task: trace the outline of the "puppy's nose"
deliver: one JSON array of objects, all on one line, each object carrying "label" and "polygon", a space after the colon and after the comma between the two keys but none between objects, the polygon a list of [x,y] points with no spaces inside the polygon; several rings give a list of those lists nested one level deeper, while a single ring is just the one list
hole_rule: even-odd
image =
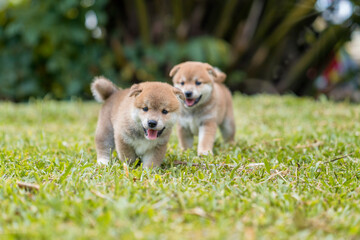
[{"label": "puppy's nose", "polygon": [[155,128],[157,125],[157,121],[153,120],[149,120],[148,122],[148,126],[151,128]]},{"label": "puppy's nose", "polygon": [[190,91],[186,91],[185,94],[186,97],[188,98],[192,97],[192,92]]}]

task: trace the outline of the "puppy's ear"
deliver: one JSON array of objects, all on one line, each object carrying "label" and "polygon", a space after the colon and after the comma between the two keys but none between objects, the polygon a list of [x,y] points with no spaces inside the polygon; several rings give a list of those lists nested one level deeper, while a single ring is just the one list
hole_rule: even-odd
[{"label": "puppy's ear", "polygon": [[169,76],[172,77],[176,74],[181,67],[182,63],[181,64],[175,65],[170,71]]},{"label": "puppy's ear", "polygon": [[142,89],[140,85],[138,84],[134,84],[130,89],[129,97],[133,97],[133,96],[135,97],[139,95],[142,91]]},{"label": "puppy's ear", "polygon": [[217,73],[215,69],[209,64],[208,63],[204,63],[205,67],[205,68],[208,72],[208,73],[214,77],[215,80],[217,77]]},{"label": "puppy's ear", "polygon": [[183,101],[185,101],[185,95],[184,94],[180,89],[173,87],[173,92],[177,97]]},{"label": "puppy's ear", "polygon": [[215,67],[214,69],[215,69],[217,76],[215,79],[215,82],[221,83],[224,82],[227,76],[226,74],[219,69]]}]

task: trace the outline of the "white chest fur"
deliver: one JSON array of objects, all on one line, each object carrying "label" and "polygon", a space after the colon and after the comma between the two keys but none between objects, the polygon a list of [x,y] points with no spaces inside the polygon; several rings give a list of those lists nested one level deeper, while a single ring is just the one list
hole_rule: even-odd
[{"label": "white chest fur", "polygon": [[129,143],[134,149],[136,153],[136,155],[141,157],[142,156],[149,151],[154,150],[154,149],[159,143],[159,141],[157,140],[138,139],[137,139],[135,140],[134,140]]},{"label": "white chest fur", "polygon": [[207,105],[209,106],[202,106],[201,112],[200,110],[194,109],[188,110],[190,109],[182,109],[182,113],[179,118],[178,123],[184,128],[189,130],[193,135],[197,135],[199,134],[199,130],[202,124],[211,119],[216,121],[216,112],[214,111],[208,111],[215,107],[213,106]]},{"label": "white chest fur", "polygon": [[146,154],[151,152],[154,151],[157,146],[162,145],[166,143],[167,139],[163,137],[158,138],[155,140],[149,140],[142,136],[140,137],[134,137],[124,134],[123,133],[122,138],[124,142],[132,147],[138,157],[142,157]]},{"label": "white chest fur", "polygon": [[179,124],[186,129],[190,130],[190,132],[194,135],[198,135],[200,123],[200,119],[197,118],[191,115],[184,115],[180,117],[179,118]]}]

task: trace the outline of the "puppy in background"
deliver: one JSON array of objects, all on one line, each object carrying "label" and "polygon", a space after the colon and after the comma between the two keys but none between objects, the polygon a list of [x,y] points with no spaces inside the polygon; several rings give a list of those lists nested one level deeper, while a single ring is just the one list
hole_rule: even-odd
[{"label": "puppy in background", "polygon": [[173,81],[174,86],[182,90],[185,95],[185,100],[181,110],[181,114],[178,123],[178,135],[181,148],[185,150],[192,147],[194,135],[198,135],[199,138],[197,151],[199,155],[205,155],[212,154],[212,150],[215,138],[217,128],[219,125],[223,139],[228,142],[233,142],[235,133],[235,124],[234,120],[232,99],[230,91],[222,83],[226,79],[226,74],[206,63],[189,61],[177,65],[172,68],[169,74]]},{"label": "puppy in background", "polygon": [[144,167],[156,167],[160,165],[166,153],[166,146],[168,142],[172,127],[176,121],[180,107],[179,99],[185,100],[183,93],[178,89],[166,83],[154,82],[146,82],[134,85],[129,89],[120,89],[108,80],[102,77],[97,77],[91,85],[91,90],[96,100],[104,103],[100,111],[96,132],[95,140],[97,155],[97,162],[100,164],[108,164],[113,150],[116,149],[119,159],[122,161],[134,162],[138,157],[141,158]]}]

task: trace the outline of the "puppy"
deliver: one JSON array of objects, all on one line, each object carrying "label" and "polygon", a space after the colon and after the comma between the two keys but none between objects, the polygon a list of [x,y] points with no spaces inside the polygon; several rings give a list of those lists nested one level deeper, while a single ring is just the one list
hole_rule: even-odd
[{"label": "puppy", "polygon": [[172,127],[176,121],[177,116],[180,108],[180,99],[186,100],[182,92],[169,84],[157,82],[146,82],[134,85],[129,89],[119,89],[110,81],[102,77],[97,77],[94,81],[91,86],[92,93],[97,101],[104,103],[100,111],[95,137],[97,156],[97,162],[101,164],[108,164],[113,150],[116,149],[119,159],[122,161],[134,162],[138,157],[141,158],[144,167],[155,167],[160,165],[165,155],[167,142],[168,142]]},{"label": "puppy", "polygon": [[174,86],[182,90],[186,98],[181,109],[181,114],[178,123],[178,135],[181,148],[183,149],[192,148],[194,135],[198,135],[199,137],[198,150],[197,148],[198,155],[205,155],[212,154],[212,150],[216,134],[217,126],[219,126],[224,140],[230,142],[234,141],[235,129],[231,92],[222,83],[226,77],[224,73],[208,64],[200,62],[184,62],[173,67],[169,74],[173,81]]}]

